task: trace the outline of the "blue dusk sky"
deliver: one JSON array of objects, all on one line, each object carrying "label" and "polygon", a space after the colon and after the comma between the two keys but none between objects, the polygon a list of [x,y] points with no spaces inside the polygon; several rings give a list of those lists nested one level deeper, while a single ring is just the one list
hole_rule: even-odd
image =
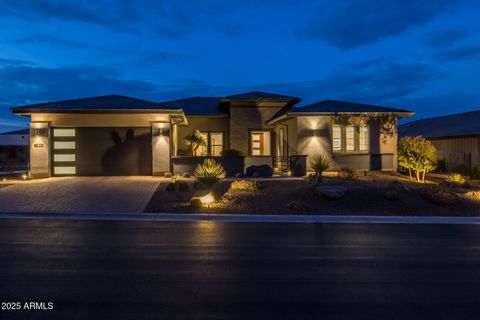
[{"label": "blue dusk sky", "polygon": [[0,5],[0,132],[26,127],[28,119],[11,115],[8,110],[11,106],[116,93],[160,102],[166,100],[191,96],[221,96],[247,91],[267,91],[301,97],[303,105],[325,99],[334,99],[404,108],[415,111],[420,118],[480,109],[480,5],[478,1],[419,0],[336,0],[332,1],[268,0],[115,1],[1,0]]}]

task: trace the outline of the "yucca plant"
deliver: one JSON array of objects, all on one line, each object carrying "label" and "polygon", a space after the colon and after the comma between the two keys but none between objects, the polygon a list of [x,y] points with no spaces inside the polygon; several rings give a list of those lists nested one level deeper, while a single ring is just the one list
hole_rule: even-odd
[{"label": "yucca plant", "polygon": [[316,184],[322,180],[321,177],[324,171],[328,170],[330,166],[330,162],[328,158],[326,156],[318,154],[315,154],[309,162],[311,169],[315,171],[314,180],[314,184]]},{"label": "yucca plant", "polygon": [[211,186],[218,182],[222,181],[225,177],[225,171],[222,165],[211,158],[206,158],[202,164],[198,164],[194,172],[195,177],[201,182],[207,186]]}]

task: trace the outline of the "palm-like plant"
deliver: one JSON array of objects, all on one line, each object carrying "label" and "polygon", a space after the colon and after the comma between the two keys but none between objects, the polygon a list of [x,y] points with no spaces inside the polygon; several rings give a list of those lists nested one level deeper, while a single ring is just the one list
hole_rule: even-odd
[{"label": "palm-like plant", "polygon": [[330,166],[330,162],[328,158],[326,156],[318,154],[315,154],[309,162],[311,169],[314,170],[315,174],[315,184],[321,181],[321,177],[324,171],[328,170]]},{"label": "palm-like plant", "polygon": [[206,158],[202,164],[198,164],[194,172],[195,177],[201,182],[207,186],[211,186],[216,183],[219,182],[225,178],[225,171],[221,164],[217,162],[211,158]]},{"label": "palm-like plant", "polygon": [[196,150],[201,146],[205,146],[207,145],[207,141],[206,140],[199,130],[195,130],[195,131],[191,133],[185,137],[185,143],[191,148],[192,154],[195,154]]}]

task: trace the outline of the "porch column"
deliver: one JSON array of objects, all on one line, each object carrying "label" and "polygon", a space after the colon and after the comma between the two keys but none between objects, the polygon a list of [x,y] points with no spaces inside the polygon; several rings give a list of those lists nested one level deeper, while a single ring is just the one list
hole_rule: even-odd
[{"label": "porch column", "polygon": [[162,175],[166,172],[171,172],[171,144],[170,139],[171,131],[171,127],[169,122],[157,122],[152,124],[152,171],[153,175]]},{"label": "porch column", "polygon": [[50,150],[49,127],[49,122],[30,122],[30,172],[31,178],[46,178],[50,176]]}]

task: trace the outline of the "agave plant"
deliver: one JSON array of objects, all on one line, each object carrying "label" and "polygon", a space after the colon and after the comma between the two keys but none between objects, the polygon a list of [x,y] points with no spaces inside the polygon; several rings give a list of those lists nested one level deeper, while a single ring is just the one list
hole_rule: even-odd
[{"label": "agave plant", "polygon": [[202,164],[198,164],[194,172],[195,177],[201,182],[207,186],[211,186],[218,182],[222,181],[225,177],[225,171],[221,164],[217,162],[211,158],[206,158]]},{"label": "agave plant", "polygon": [[449,183],[453,185],[460,186],[464,185],[466,181],[461,174],[455,173],[451,173],[445,180]]}]

